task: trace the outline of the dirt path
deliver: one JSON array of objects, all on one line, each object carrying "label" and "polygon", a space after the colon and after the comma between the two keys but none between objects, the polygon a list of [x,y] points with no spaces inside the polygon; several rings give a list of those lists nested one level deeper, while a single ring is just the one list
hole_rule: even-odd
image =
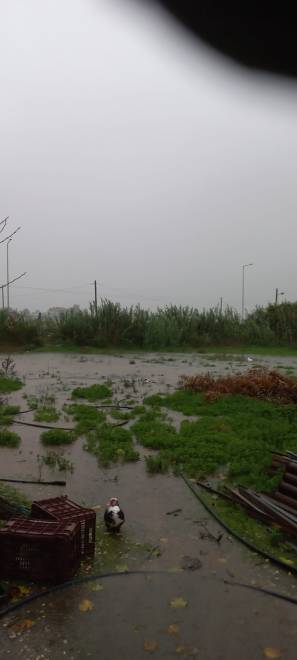
[{"label": "dirt path", "polygon": [[[74,473],[67,481],[67,492],[70,497],[91,506],[102,506],[97,515],[101,518],[106,499],[112,495],[118,495],[128,518],[122,536],[138,544],[148,543],[153,550],[144,557],[129,556],[127,562],[129,569],[143,570],[145,574],[119,576],[100,581],[100,586],[85,584],[42,598],[1,621],[1,657],[22,658],[26,660],[72,658],[101,658],[105,660],[125,660],[146,658],[150,653],[159,658],[196,657],[200,660],[228,660],[239,657],[243,660],[271,657],[296,660],[296,606],[256,592],[226,584],[224,580],[242,582],[295,596],[297,583],[293,577],[277,570],[224,534],[217,542],[222,530],[207,514],[181,479],[170,476],[147,476],[144,461],[112,467],[108,470],[99,469],[95,457],[85,452],[79,440],[64,453],[74,464]],[[37,394],[47,388],[55,392],[59,405],[66,400],[72,387],[111,378],[118,389],[117,396],[132,395],[140,399],[148,392],[163,391],[176,385],[179,374],[206,370],[197,357],[183,356],[160,364],[149,361],[149,356],[132,357],[36,355],[16,357],[18,373],[26,375],[26,392]],[[36,453],[42,453],[38,429],[23,428],[20,450],[1,449],[1,472],[24,478],[37,476]],[[36,499],[64,493],[65,489],[27,485],[24,489],[28,496]],[[10,397],[10,401],[20,401],[23,408],[22,392]],[[186,607],[172,608],[169,603],[177,598],[182,598],[175,603]],[[224,364],[220,359],[218,369],[224,369]]]}]

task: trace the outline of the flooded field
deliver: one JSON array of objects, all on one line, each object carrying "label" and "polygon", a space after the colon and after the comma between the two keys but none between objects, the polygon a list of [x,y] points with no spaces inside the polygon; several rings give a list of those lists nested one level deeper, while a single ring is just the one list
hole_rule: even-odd
[{"label": "flooded field", "polygon": [[[65,403],[70,403],[71,391],[76,387],[112,381],[115,402],[131,400],[137,405],[142,403],[144,397],[150,394],[172,392],[177,386],[180,378],[183,374],[192,375],[209,371],[212,375],[229,374],[250,369],[254,365],[261,365],[279,369],[291,374],[297,371],[297,358],[274,358],[265,357],[183,354],[85,355],[50,353],[52,354],[26,354],[14,356],[17,373],[24,382],[24,388],[7,396],[8,402],[19,404],[22,411],[29,407],[24,396],[51,394],[55,395],[56,407],[61,414],[59,421],[50,425],[55,426],[72,427],[71,421],[66,420],[62,410]],[[129,506],[131,495],[131,478],[135,487],[138,480],[142,483],[146,476],[143,463],[119,465],[106,470],[99,467],[96,458],[83,449],[84,439],[78,439],[73,445],[57,449],[73,464],[73,473],[67,474],[67,493],[71,497],[91,507],[106,499],[114,489],[121,493]],[[11,428],[21,435],[22,443],[18,449],[0,448],[1,464],[0,476],[14,479],[34,480],[40,478],[40,469],[37,457],[47,453],[40,441],[40,429],[17,424]],[[30,498],[43,498],[64,493],[65,488],[22,484],[22,490]],[[22,422],[33,422],[34,412],[28,412],[17,417]],[[42,469],[42,480],[53,480],[53,473],[44,465]],[[178,413],[171,413],[171,417],[179,425],[182,416]],[[142,455],[145,450],[138,448]]]},{"label": "flooded field", "polygon": [[[145,658],[152,651],[156,657],[192,657],[226,660],[240,653],[242,658],[262,658],[264,648],[282,649],[281,654],[267,657],[293,658],[297,632],[292,605],[227,587],[226,581],[234,580],[295,595],[297,586],[293,577],[276,569],[238,544],[211,519],[181,479],[170,475],[147,475],[144,458],[146,450],[139,446],[140,460],[134,463],[118,463],[109,468],[100,467],[95,456],[84,450],[84,438],[79,438],[71,445],[53,448],[73,464],[73,472],[58,473],[43,465],[41,472],[38,457],[46,454],[46,449],[40,441],[41,429],[17,424],[10,427],[22,437],[19,448],[0,448],[0,477],[34,481],[66,478],[66,487],[37,484],[20,484],[19,488],[32,500],[67,494],[79,503],[96,508],[98,520],[102,519],[106,500],[112,496],[118,496],[127,516],[122,538],[133,544],[133,553],[122,554],[121,563],[128,570],[142,569],[148,576],[125,577],[125,587],[114,583],[104,585],[104,593],[94,593],[85,585],[64,593],[53,595],[42,604],[38,603],[21,611],[16,620],[34,619],[34,629],[14,633],[14,618],[4,623],[2,652],[4,657],[27,658],[98,658],[98,643],[106,660],[124,660],[129,657]],[[76,387],[112,381],[114,402],[141,404],[147,394],[173,392],[181,376],[209,372],[213,375],[241,372],[256,365],[279,369],[292,374],[297,371],[297,358],[276,358],[245,356],[214,356],[191,354],[82,355],[80,354],[27,354],[14,356],[17,374],[25,382],[22,389],[6,397],[9,403],[17,403],[23,412],[30,407],[25,397],[54,394],[60,418],[53,426],[70,428],[73,424],[63,411],[63,404],[69,403],[72,390]],[[184,629],[188,640],[173,645],[160,639],[171,623]],[[189,607],[180,613],[168,612],[166,603],[175,598],[185,598]],[[208,614],[213,608],[213,599],[226,609],[223,618]],[[92,598],[92,612],[83,615],[79,608],[79,603]],[[18,421],[33,422],[35,414],[31,411],[17,416]],[[170,412],[170,416],[178,427],[183,414]],[[238,627],[235,635],[226,633],[231,620]],[[156,613],[160,604],[163,613],[162,625]],[[152,571],[162,571],[163,575],[149,577]],[[104,622],[104,632],[98,627],[98,618]],[[86,636],[84,617],[88,617],[88,632]],[[110,625],[112,615],[115,637]],[[102,565],[106,566],[106,558],[102,558]],[[263,624],[257,624],[259,615]],[[100,561],[96,569],[100,574]],[[85,640],[82,645],[80,631]]]}]

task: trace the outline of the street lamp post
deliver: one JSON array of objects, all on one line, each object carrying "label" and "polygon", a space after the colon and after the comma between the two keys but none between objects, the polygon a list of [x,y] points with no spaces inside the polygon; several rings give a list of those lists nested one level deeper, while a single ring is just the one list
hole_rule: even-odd
[{"label": "street lamp post", "polygon": [[9,245],[12,240],[11,237],[7,242],[7,310],[9,311],[10,306],[9,291]]},{"label": "street lamp post", "polygon": [[279,292],[279,290],[280,289],[276,288],[275,295],[275,305],[279,304],[278,303],[278,299],[280,295],[281,296],[285,295],[285,292]]},{"label": "street lamp post", "polygon": [[250,264],[246,264],[242,265],[242,312],[241,316],[243,322],[244,319],[245,301],[245,269],[248,267],[253,266],[253,263],[248,263]]}]

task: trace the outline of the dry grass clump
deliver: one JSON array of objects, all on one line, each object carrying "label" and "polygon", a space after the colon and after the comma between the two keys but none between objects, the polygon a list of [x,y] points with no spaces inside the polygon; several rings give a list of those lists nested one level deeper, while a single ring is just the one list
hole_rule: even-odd
[{"label": "dry grass clump", "polygon": [[264,368],[252,369],[243,374],[238,374],[214,378],[209,375],[186,376],[182,376],[180,388],[194,392],[204,392],[208,401],[215,400],[220,396],[228,394],[232,394],[243,395],[264,400],[287,404],[297,403],[297,379],[292,377],[284,376],[273,370],[269,370]]}]

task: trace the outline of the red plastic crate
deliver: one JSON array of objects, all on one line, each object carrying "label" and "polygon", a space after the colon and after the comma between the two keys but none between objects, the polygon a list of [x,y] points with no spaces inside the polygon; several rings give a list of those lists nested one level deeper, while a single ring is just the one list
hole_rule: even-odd
[{"label": "red plastic crate", "polygon": [[79,567],[80,563],[80,525],[75,522],[62,522],[44,521],[18,518],[18,519],[8,521],[5,527],[0,529],[0,578],[27,579],[35,582],[52,583],[59,583],[71,579]]},{"label": "red plastic crate", "polygon": [[80,523],[80,549],[82,557],[94,555],[95,550],[96,530],[96,513],[91,509],[85,508],[74,502],[65,496],[58,497],[40,501],[36,501],[32,503],[31,512],[31,516],[35,519],[58,521],[74,521]]}]

